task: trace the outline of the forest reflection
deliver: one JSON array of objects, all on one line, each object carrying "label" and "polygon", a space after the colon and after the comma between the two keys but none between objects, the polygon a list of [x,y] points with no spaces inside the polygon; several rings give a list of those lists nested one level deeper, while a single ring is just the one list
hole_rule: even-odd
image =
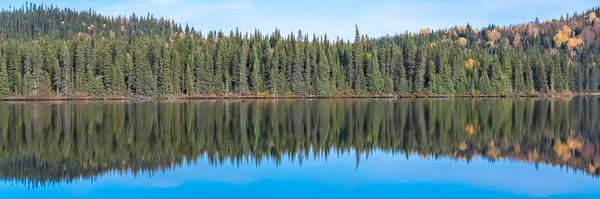
[{"label": "forest reflection", "polygon": [[432,99],[410,100],[238,100],[122,102],[0,102],[0,180],[22,183],[34,187],[73,182],[82,179],[91,180],[108,172],[141,174],[174,169],[202,158],[216,165],[231,162],[238,164],[252,163],[258,165],[267,160],[278,164],[283,161],[302,162],[309,159],[321,159],[338,154],[356,153],[357,159],[374,151],[385,151],[403,158],[409,154],[419,154],[426,159],[444,157],[459,161],[470,161],[476,158],[483,158],[492,162],[504,159],[538,164],[557,165],[598,178],[600,171],[600,99],[596,97],[576,97],[571,100],[501,99]]}]

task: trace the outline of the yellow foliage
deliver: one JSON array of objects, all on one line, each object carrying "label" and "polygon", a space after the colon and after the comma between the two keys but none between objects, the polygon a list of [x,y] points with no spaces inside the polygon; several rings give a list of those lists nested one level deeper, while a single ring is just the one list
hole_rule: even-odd
[{"label": "yellow foliage", "polygon": [[567,146],[568,144],[569,149],[581,149],[582,147],[582,143],[580,141],[572,139],[568,139],[567,142]]},{"label": "yellow foliage", "polygon": [[466,125],[465,129],[467,133],[467,134],[471,135],[475,134],[475,128],[473,124],[471,123],[470,123]]},{"label": "yellow foliage", "polygon": [[578,47],[582,45],[583,44],[583,40],[580,38],[569,38],[567,42],[567,45],[569,49],[577,48]]},{"label": "yellow foliage", "polygon": [[501,36],[501,34],[498,30],[494,29],[495,30],[487,30],[486,33],[486,37],[488,42],[494,42],[498,40]]},{"label": "yellow foliage", "polygon": [[553,149],[559,157],[560,157],[565,161],[569,160],[571,157],[571,153],[569,147],[569,145],[567,144],[562,143],[561,141],[557,139],[554,144]]},{"label": "yellow foliage", "polygon": [[428,35],[430,32],[430,30],[428,29],[421,29],[419,32],[420,35]]},{"label": "yellow foliage", "polygon": [[513,47],[518,48],[520,46],[521,42],[521,35],[518,33],[517,32],[514,36],[513,41],[512,40]]},{"label": "yellow foliage", "polygon": [[467,46],[468,42],[468,40],[466,38],[462,37],[458,39],[459,46],[460,45],[464,47]]},{"label": "yellow foliage", "polygon": [[479,66],[478,65],[477,61],[472,58],[469,58],[465,63],[465,69],[471,71],[474,69],[475,69]]},{"label": "yellow foliage", "polygon": [[467,148],[468,147],[466,141],[465,143],[464,141],[460,143],[459,146],[459,150],[461,151],[465,151]]},{"label": "yellow foliage", "polygon": [[588,172],[591,174],[597,173],[596,172],[597,168],[592,164],[589,164],[588,168]]},{"label": "yellow foliage", "polygon": [[557,47],[559,47],[563,44],[567,42],[568,42],[570,33],[566,34],[563,30],[559,30],[557,34],[555,35],[553,39]]},{"label": "yellow foliage", "polygon": [[539,159],[539,154],[537,150],[537,149],[532,150],[534,151],[529,151],[527,154],[527,160],[530,161],[535,161]]},{"label": "yellow foliage", "polygon": [[83,21],[82,26],[86,26],[88,25],[84,22]]},{"label": "yellow foliage", "polygon": [[432,48],[436,46],[437,44],[433,42],[428,45]]},{"label": "yellow foliage", "polygon": [[597,17],[595,12],[590,12],[587,17],[588,17],[588,21],[591,23],[594,22]]},{"label": "yellow foliage", "polygon": [[495,43],[490,41],[491,42],[487,42],[486,45],[492,48],[495,47]]},{"label": "yellow foliage", "polygon": [[261,97],[267,97],[271,95],[267,92],[257,92],[256,96]]},{"label": "yellow foliage", "polygon": [[563,26],[561,30],[563,34],[567,37],[571,37],[572,31],[569,27],[565,25],[566,26]]},{"label": "yellow foliage", "polygon": [[494,143],[492,140],[488,146],[487,153],[486,151],[486,156],[493,159],[498,159],[500,155],[500,150],[496,148]]}]

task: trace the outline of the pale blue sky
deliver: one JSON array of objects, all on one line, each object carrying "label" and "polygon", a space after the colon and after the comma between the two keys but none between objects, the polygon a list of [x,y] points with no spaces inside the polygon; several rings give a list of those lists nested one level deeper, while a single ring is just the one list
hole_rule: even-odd
[{"label": "pale blue sky", "polygon": [[[482,27],[492,23],[503,25],[533,21],[538,16],[541,20],[557,18],[568,13],[580,12],[600,4],[598,0],[509,0],[494,1],[486,0],[295,0],[224,0],[220,1],[214,0],[111,0],[97,1],[75,0],[32,0],[28,2],[52,4],[62,7],[69,7],[81,10],[91,8],[102,14],[114,15],[135,13],[144,15],[149,12],[158,17],[173,19],[183,24],[187,23],[201,30],[220,30],[229,31],[237,27],[245,31],[253,31],[255,27],[265,32],[272,32],[277,26],[284,32],[296,31],[301,28],[304,32],[321,34],[326,33],[331,37],[353,38],[355,24],[358,24],[362,32],[372,36],[391,35],[408,31],[417,31],[422,28],[427,27],[436,29],[469,23],[477,27]],[[22,5],[26,1],[18,0],[1,0],[0,7],[7,8],[11,5]]]}]

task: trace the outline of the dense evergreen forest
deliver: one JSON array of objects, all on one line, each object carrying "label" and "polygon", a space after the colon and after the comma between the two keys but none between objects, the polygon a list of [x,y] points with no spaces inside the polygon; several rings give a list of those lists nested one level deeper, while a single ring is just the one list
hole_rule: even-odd
[{"label": "dense evergreen forest", "polygon": [[0,104],[0,143],[0,180],[26,183],[32,187],[92,179],[108,172],[141,175],[184,167],[197,161],[205,161],[218,165],[226,164],[259,166],[265,162],[278,163],[291,161],[300,164],[341,154],[356,155],[357,165],[374,151],[388,152],[396,158],[418,154],[425,158],[449,158],[460,162],[483,158],[493,162],[503,160],[526,162],[530,164],[560,166],[596,178],[600,175],[600,105],[599,97],[576,97],[572,100],[496,99],[469,99],[446,100],[430,99],[412,100],[223,100],[128,103],[45,102],[36,104],[16,102]]},{"label": "dense evergreen forest", "polygon": [[266,35],[258,30],[252,33],[213,31],[204,32],[163,19],[158,19],[149,14],[145,16],[104,16],[93,11],[78,11],[50,6],[28,4],[21,7],[0,12],[0,98],[57,97],[73,98],[82,97],[124,97],[135,96],[158,97],[213,96],[315,96],[472,95],[525,95],[582,92],[597,92],[600,88],[600,19],[596,15],[600,8],[565,16],[558,19],[540,22],[537,18],[534,22],[508,26],[491,25],[480,29],[468,25],[439,30],[424,29],[419,32],[372,38],[360,33],[356,26],[356,37],[351,40],[304,34],[300,31],[284,35],[278,30]]}]

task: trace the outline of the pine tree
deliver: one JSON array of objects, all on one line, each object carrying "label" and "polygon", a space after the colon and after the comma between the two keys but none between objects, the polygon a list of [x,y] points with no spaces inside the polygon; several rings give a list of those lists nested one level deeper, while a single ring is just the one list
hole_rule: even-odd
[{"label": "pine tree", "polygon": [[135,87],[134,82],[135,82],[134,67],[134,63],[132,54],[128,53],[126,53],[125,58],[124,71],[126,79],[127,89],[129,94],[133,94],[134,92]]},{"label": "pine tree", "polygon": [[171,66],[172,78],[171,76],[172,88],[173,90],[175,95],[178,95],[182,93],[182,73],[181,60],[181,56],[178,50],[177,50],[173,47],[174,48],[170,48],[171,52],[171,60],[170,62]]},{"label": "pine tree", "polygon": [[513,79],[512,77],[513,86],[514,90],[518,93],[527,93],[528,91],[525,82],[523,74],[523,64],[521,60],[519,59],[518,59],[515,64],[514,66]]},{"label": "pine tree", "polygon": [[[454,83],[452,79],[452,73],[450,64],[448,58],[448,54],[445,52],[441,52],[439,56],[439,62],[438,60],[439,68],[439,74],[435,75],[438,81],[438,88],[439,94],[444,94],[446,95],[455,93]],[[444,51],[446,50],[441,50]]]},{"label": "pine tree", "polygon": [[[183,86],[183,92],[188,95],[195,95],[196,93],[194,83],[194,76],[192,72],[196,66],[195,65],[195,54],[193,53],[188,56],[188,60],[185,66],[183,78],[184,85]],[[203,87],[203,91],[208,89]]]},{"label": "pine tree", "polygon": [[245,41],[237,56],[239,56],[239,63],[238,63],[236,76],[234,79],[236,87],[235,92],[243,94],[247,93],[249,91],[248,80],[247,64],[248,56],[248,45]]},{"label": "pine tree", "polygon": [[455,93],[460,94],[466,94],[469,90],[469,83],[464,65],[464,60],[463,55],[456,51],[459,51],[454,47],[453,47],[451,52],[452,52],[451,60],[452,68],[452,73],[455,90]]},{"label": "pine tree", "polygon": [[281,70],[283,70],[279,67],[282,65],[281,58],[282,57],[284,56],[282,52],[282,46],[278,43],[275,48],[274,51],[274,55],[272,59],[271,58],[270,74],[271,76],[269,86],[270,84],[270,89],[271,93],[276,94],[277,94],[285,90],[285,77]]},{"label": "pine tree", "polygon": [[429,90],[429,92],[436,94],[439,94],[440,92],[439,85],[436,72],[436,68],[435,64],[433,60],[430,60],[428,64],[428,72],[429,82],[427,86]]},{"label": "pine tree", "polygon": [[295,53],[294,57],[291,81],[292,90],[294,93],[298,93],[303,94],[306,92],[304,86],[304,80],[303,76],[304,70],[304,64],[305,56],[304,52],[301,48],[300,44],[296,44],[295,49]]},{"label": "pine tree", "polygon": [[373,54],[369,53],[368,55],[367,53],[367,60],[369,60],[367,66],[367,75],[366,73],[367,81],[368,91],[373,94],[380,94],[383,90],[384,85],[384,81],[380,70],[379,65],[378,57],[376,56],[377,52],[373,52]]},{"label": "pine tree", "polygon": [[537,91],[544,93],[548,92],[549,90],[547,82],[548,82],[546,70],[546,68],[543,62],[541,57],[538,56],[535,60],[535,76],[534,78],[536,79],[535,83],[535,87]]},{"label": "pine tree", "polygon": [[162,53],[159,61],[158,78],[158,93],[162,96],[167,96],[173,94],[172,79],[173,75],[172,74],[171,67],[172,69],[171,62],[171,54],[170,56],[171,51],[169,48],[168,44],[163,44],[162,47]]},{"label": "pine tree", "polygon": [[250,80],[251,90],[256,93],[257,92],[262,92],[263,90],[263,80],[260,74],[261,74],[260,70],[261,66],[260,64],[260,60],[258,56],[258,50],[256,46],[252,46],[252,56],[251,60],[252,66]]},{"label": "pine tree", "polygon": [[[426,52],[424,47],[421,47],[417,52],[417,61],[415,67],[414,69],[413,67],[413,81],[412,83],[413,93],[421,93],[425,91],[425,69],[427,65]],[[452,76],[448,75],[449,79]],[[452,83],[452,90],[454,89]]]},{"label": "pine tree", "polygon": [[528,65],[525,69],[525,89],[526,93],[531,94],[535,93],[535,85],[533,76],[533,72],[530,65]]},{"label": "pine tree", "polygon": [[412,39],[407,39],[404,43],[403,50],[404,62],[404,66],[407,71],[407,79],[409,83],[409,86],[414,92],[415,88],[413,84],[417,72],[416,69],[416,54],[417,52],[416,47]]},{"label": "pine tree", "polygon": [[8,73],[6,63],[6,58],[5,54],[1,52],[3,47],[4,46],[0,45],[0,98],[4,98],[9,96],[10,92],[9,84],[8,79]]},{"label": "pine tree", "polygon": [[225,46],[225,42],[223,40],[219,40],[217,47],[214,69],[212,75],[213,92],[219,94],[224,94],[226,91],[224,80],[224,75],[225,71],[224,69],[226,64],[225,63],[226,58],[225,54],[227,50]]},{"label": "pine tree", "polygon": [[65,96],[70,96],[72,93],[72,80],[73,58],[69,48],[65,41],[59,49],[61,74],[60,77],[61,81],[60,86],[60,93]]},{"label": "pine tree", "polygon": [[147,48],[143,41],[136,41],[134,48],[134,56],[133,85],[135,94],[141,96],[154,96],[158,93],[156,91],[157,85],[156,80],[153,75],[149,60],[148,59],[148,53]]},{"label": "pine tree", "polygon": [[21,49],[17,47],[13,44],[9,44],[7,51],[7,68],[10,90],[18,95],[22,95],[23,93],[22,89],[23,81],[23,77],[22,75],[23,73],[21,65],[22,59],[21,52],[18,50]]},{"label": "pine tree", "polygon": [[318,53],[318,61],[316,86],[316,91],[318,96],[329,96],[331,93],[331,89],[329,79],[330,81],[330,64],[328,58],[328,57],[320,45],[318,48],[319,55]]},{"label": "pine tree", "polygon": [[79,93],[84,92],[86,89],[87,91],[84,79],[85,73],[85,69],[87,64],[85,51],[87,47],[82,39],[80,39],[82,38],[78,39],[76,45],[75,58],[75,62],[74,69],[75,67],[74,80],[74,84],[75,92]]},{"label": "pine tree", "polygon": [[52,58],[52,85],[53,89],[56,94],[56,95],[60,95],[60,91],[63,86],[62,75],[59,61],[58,57],[54,56]]},{"label": "pine tree", "polygon": [[483,73],[482,71],[481,77],[479,81],[479,86],[478,90],[483,93],[486,94],[493,94],[494,92],[492,87],[491,82],[486,71],[484,71]]}]

